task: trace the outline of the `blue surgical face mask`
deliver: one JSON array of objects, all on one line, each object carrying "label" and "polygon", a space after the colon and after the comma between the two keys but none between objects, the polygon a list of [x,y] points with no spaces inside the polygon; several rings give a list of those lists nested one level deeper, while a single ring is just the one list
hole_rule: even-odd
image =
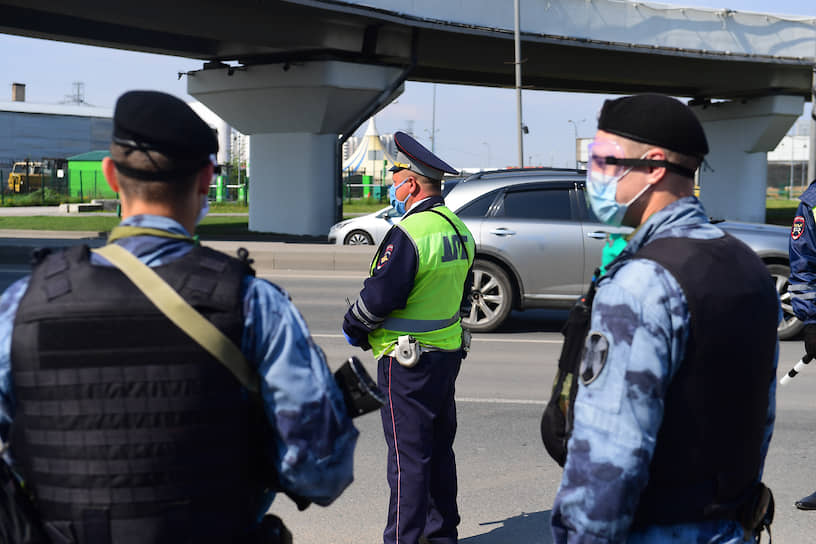
[{"label": "blue surgical face mask", "polygon": [[616,175],[609,175],[590,167],[587,173],[587,194],[592,210],[601,222],[611,226],[620,226],[628,208],[650,188],[652,184],[646,184],[632,199],[625,203],[619,203],[616,199],[617,186],[621,179],[631,172],[631,167]]},{"label": "blue surgical face mask", "polygon": [[410,196],[410,194],[406,196],[403,200],[398,200],[396,197],[396,190],[406,182],[409,178],[403,179],[403,181],[396,185],[390,185],[388,193],[390,202],[393,207],[400,216],[405,214],[406,210],[405,205],[407,200]]}]

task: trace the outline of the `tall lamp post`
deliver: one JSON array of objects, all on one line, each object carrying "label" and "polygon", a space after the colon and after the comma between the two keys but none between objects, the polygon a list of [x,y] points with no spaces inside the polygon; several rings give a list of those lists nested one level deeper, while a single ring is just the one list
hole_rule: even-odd
[{"label": "tall lamp post", "polygon": [[521,75],[520,42],[520,15],[519,0],[514,0],[514,33],[515,55],[515,81],[517,104],[518,143],[518,163],[520,168],[524,167],[523,154],[523,132],[525,128],[522,119]]}]

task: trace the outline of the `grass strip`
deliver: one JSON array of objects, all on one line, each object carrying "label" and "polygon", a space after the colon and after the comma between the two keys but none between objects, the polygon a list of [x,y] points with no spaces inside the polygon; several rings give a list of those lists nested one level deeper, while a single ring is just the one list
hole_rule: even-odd
[{"label": "grass strip", "polygon": [[[85,231],[108,232],[120,223],[120,219],[115,216],[89,215],[80,217],[70,216],[48,216],[0,217],[0,229],[43,230],[70,231]],[[248,232],[248,217],[221,216],[206,216],[197,229],[198,234],[244,234]]]}]

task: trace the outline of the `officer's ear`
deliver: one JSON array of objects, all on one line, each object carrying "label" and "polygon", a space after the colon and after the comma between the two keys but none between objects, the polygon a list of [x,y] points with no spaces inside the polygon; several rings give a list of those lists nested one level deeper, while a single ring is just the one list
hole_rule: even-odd
[{"label": "officer's ear", "polygon": [[[665,167],[650,166],[652,167],[647,167],[647,183],[652,184],[656,184],[665,177],[667,171]],[[645,154],[644,158],[649,160],[662,161],[667,159],[665,152],[659,148],[652,148]]]},{"label": "officer's ear", "polygon": [[412,175],[410,179],[413,185],[412,186],[410,190],[410,194],[414,196],[415,196],[420,193],[422,188],[419,180],[416,176]]},{"label": "officer's ear", "polygon": [[197,194],[201,195],[208,194],[210,186],[213,182],[215,174],[213,164],[209,163],[199,171],[197,179]]},{"label": "officer's ear", "polygon": [[120,193],[120,188],[117,176],[115,164],[109,156],[102,159],[102,168],[103,174],[109,186],[114,193]]}]

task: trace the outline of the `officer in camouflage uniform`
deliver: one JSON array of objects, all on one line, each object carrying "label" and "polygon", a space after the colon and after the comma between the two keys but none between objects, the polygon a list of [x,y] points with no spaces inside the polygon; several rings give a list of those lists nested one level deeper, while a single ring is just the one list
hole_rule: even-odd
[{"label": "officer in camouflage uniform", "polygon": [[612,262],[599,283],[592,307],[591,324],[580,369],[579,390],[574,409],[574,423],[562,480],[552,511],[551,524],[554,543],[740,542],[755,535],[755,504],[769,495],[759,482],[774,423],[779,302],[765,266],[749,248],[710,223],[700,202],[693,195],[693,175],[709,148],[703,129],[692,111],[677,100],[660,95],[638,95],[605,102],[591,148],[586,188],[596,216],[608,224],[638,227],[620,256]]},{"label": "officer in camouflage uniform", "polygon": [[328,505],[351,483],[356,432],[321,350],[313,341],[304,320],[283,290],[255,276],[248,263],[196,244],[192,234],[205,209],[218,142],[211,128],[182,100],[157,91],[133,91],[123,94],[116,103],[111,157],[104,159],[102,168],[113,190],[121,195],[123,220],[107,240],[154,270],[239,349],[259,379],[260,402],[219,362],[165,316],[107,259],[82,245],[46,255],[30,274],[11,285],[0,298],[0,439],[10,446],[11,458],[34,495],[52,542],[85,544],[246,543],[261,539],[256,527],[276,494],[259,470],[274,472],[280,489],[304,502]]}]

